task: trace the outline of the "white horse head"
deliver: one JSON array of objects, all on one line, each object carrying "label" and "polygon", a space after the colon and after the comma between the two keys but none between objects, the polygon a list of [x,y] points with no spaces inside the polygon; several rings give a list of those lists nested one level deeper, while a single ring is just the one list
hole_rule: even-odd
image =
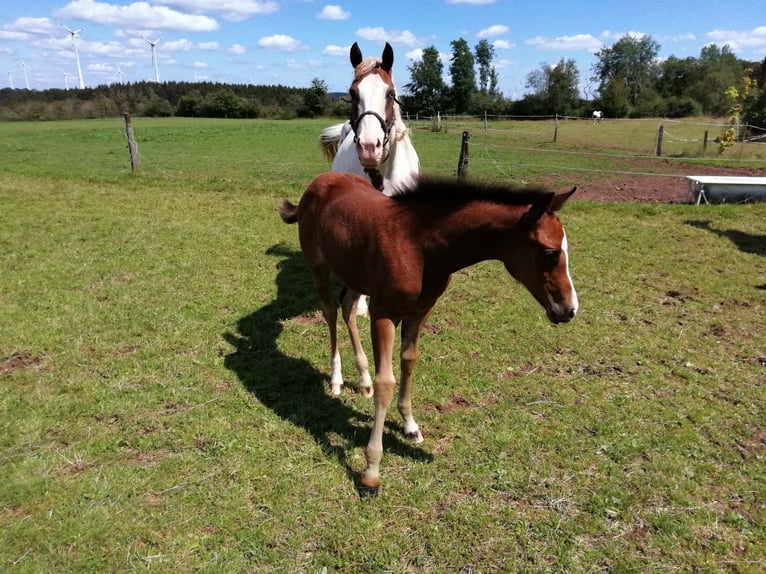
[{"label": "white horse head", "polygon": [[351,102],[350,120],[346,123],[325,128],[320,135],[320,143],[325,155],[332,163],[332,170],[361,174],[371,180],[375,187],[387,195],[393,195],[407,188],[413,187],[417,181],[420,169],[419,158],[409,137],[409,130],[402,120],[400,107],[391,74],[394,58],[392,47],[387,42],[381,58],[363,58],[359,45],[355,42],[350,51],[350,60],[354,70],[354,79],[349,91]]}]

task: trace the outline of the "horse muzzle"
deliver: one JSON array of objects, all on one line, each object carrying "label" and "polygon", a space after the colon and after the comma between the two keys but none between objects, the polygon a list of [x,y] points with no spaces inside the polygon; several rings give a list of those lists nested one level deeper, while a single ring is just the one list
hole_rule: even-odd
[{"label": "horse muzzle", "polygon": [[563,307],[559,308],[549,308],[545,310],[548,318],[553,324],[566,323],[572,320],[575,316],[577,312],[577,307]]}]

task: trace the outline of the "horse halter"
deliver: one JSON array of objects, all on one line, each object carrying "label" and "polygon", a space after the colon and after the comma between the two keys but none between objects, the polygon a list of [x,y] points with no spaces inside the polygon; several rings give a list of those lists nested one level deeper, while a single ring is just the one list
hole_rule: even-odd
[{"label": "horse halter", "polygon": [[[364,116],[371,115],[377,119],[384,133],[383,147],[387,149],[387,146],[390,140],[390,134],[394,124],[394,117],[388,123],[381,115],[376,112],[371,110],[367,110],[358,115],[356,118],[351,118],[351,127],[354,134],[354,138],[353,140],[355,144],[359,144],[358,128],[360,123]],[[385,158],[381,161],[388,159],[388,153]],[[393,101],[398,102],[395,97]]]}]

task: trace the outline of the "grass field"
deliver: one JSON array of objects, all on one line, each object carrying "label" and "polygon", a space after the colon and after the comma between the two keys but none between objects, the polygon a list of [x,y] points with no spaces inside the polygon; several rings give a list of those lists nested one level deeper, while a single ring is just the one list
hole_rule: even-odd
[{"label": "grass field", "polygon": [[[315,144],[321,121],[136,120],[134,124],[141,154],[140,173],[131,174],[121,120],[0,125],[0,464],[0,570],[6,572],[464,572],[763,572],[766,550],[766,204],[710,206],[573,202],[563,210],[581,311],[571,325],[551,326],[540,307],[494,262],[457,272],[421,338],[422,357],[415,374],[414,408],[426,441],[416,447],[404,441],[395,408],[389,414],[380,497],[360,500],[354,487],[371,425],[372,403],[348,388],[339,399],[329,395],[327,336],[298,246],[296,228],[282,224],[275,209],[282,196],[297,199],[311,177],[326,167]],[[456,168],[461,129],[415,131],[424,171],[449,175]],[[534,169],[513,168],[517,178],[528,181],[564,160],[549,150]],[[486,162],[485,177],[503,178],[503,165]],[[640,135],[632,134],[609,147],[625,151]],[[345,352],[347,381],[355,381],[350,352]],[[587,142],[587,122],[570,126]],[[598,160],[588,154],[580,165],[598,170]],[[502,156],[512,163],[519,153],[509,146]],[[518,122],[520,133],[537,127]],[[560,183],[578,183],[571,172]]]}]

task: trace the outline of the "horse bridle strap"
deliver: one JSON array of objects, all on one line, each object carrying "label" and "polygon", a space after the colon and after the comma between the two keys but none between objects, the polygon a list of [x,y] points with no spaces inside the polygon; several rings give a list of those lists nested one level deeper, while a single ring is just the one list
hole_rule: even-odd
[{"label": "horse bridle strap", "polygon": [[359,115],[356,119],[351,122],[351,126],[354,133],[354,144],[359,142],[358,130],[359,124],[364,116],[369,115],[374,116],[379,122],[384,134],[383,148],[388,144],[390,137],[390,132],[394,124],[393,120],[388,124],[381,115],[374,111],[368,110]]}]

